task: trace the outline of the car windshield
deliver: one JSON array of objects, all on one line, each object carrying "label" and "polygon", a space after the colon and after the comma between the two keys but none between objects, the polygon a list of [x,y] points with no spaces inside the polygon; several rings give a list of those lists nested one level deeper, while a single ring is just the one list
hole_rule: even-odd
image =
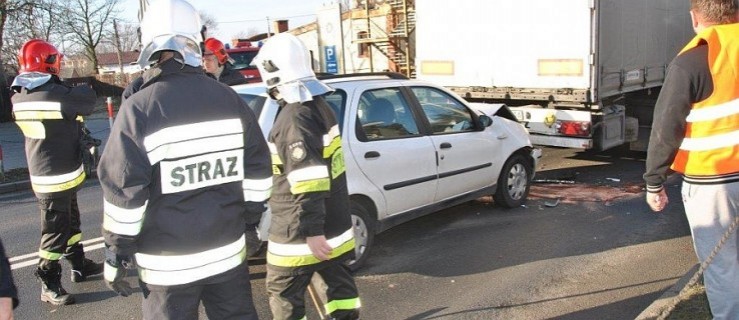
[{"label": "car windshield", "polygon": [[266,101],[266,97],[252,94],[241,93],[239,95],[247,104],[253,111],[258,119]]},{"label": "car windshield", "polygon": [[234,69],[238,70],[247,69],[256,69],[256,67],[251,65],[253,59],[258,53],[258,51],[244,51],[242,52],[233,52],[229,53],[229,57],[234,61],[233,65]]}]

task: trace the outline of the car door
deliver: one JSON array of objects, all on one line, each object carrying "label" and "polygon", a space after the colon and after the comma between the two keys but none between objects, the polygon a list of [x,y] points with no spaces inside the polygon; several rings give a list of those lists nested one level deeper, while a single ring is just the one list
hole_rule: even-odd
[{"label": "car door", "polygon": [[434,202],[437,202],[492,185],[497,177],[493,170],[493,162],[500,150],[500,141],[474,123],[476,118],[468,107],[453,96],[437,88],[420,86],[414,86],[409,89],[418,101],[430,131],[430,137],[437,153],[439,181]]},{"label": "car door", "polygon": [[418,116],[413,114],[411,106],[398,87],[379,87],[363,90],[357,90],[351,105],[355,107],[347,119],[354,119],[354,133],[349,147],[354,158],[362,172],[384,195],[386,211],[382,213],[382,204],[378,205],[379,219],[430,204],[433,202],[437,182],[435,150],[430,138],[420,132]]}]

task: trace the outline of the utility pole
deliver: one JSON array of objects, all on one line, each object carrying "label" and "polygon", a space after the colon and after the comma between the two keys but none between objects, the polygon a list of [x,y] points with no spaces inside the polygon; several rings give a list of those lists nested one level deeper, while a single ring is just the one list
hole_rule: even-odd
[{"label": "utility pole", "polygon": [[267,25],[267,38],[270,38],[271,36],[271,32],[270,21],[269,16],[266,17]]},{"label": "utility pole", "polygon": [[122,51],[120,45],[120,41],[119,34],[117,26],[117,20],[113,18],[114,35],[115,39],[115,43],[119,67],[121,75],[124,73],[122,58]]}]

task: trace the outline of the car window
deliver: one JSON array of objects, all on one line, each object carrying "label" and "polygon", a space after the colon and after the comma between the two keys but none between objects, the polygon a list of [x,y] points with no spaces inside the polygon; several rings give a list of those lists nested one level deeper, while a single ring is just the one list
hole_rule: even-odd
[{"label": "car window", "polygon": [[384,88],[386,89],[369,90],[362,93],[358,107],[358,113],[357,117],[362,129],[361,132],[364,137],[360,136],[360,140],[367,141],[404,137],[418,135],[419,133],[418,127],[408,104],[398,88]]},{"label": "car window", "polygon": [[425,115],[431,126],[432,134],[442,134],[449,133],[473,131],[474,129],[472,114],[468,108],[456,99],[444,92],[435,88],[425,87],[413,87],[411,90],[418,100],[421,105]]},{"label": "car window", "polygon": [[266,101],[266,97],[262,96],[242,93],[238,95],[247,103],[247,105],[251,108],[255,114],[258,119]]},{"label": "car window", "polygon": [[343,129],[343,125],[344,115],[346,96],[346,92],[340,89],[338,89],[333,92],[325,95],[324,96],[325,99],[334,112],[338,122],[340,129]]}]

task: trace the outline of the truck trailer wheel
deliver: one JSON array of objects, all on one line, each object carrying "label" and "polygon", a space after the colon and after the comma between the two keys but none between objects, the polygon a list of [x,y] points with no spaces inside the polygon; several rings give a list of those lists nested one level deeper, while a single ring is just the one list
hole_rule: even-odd
[{"label": "truck trailer wheel", "polygon": [[510,208],[517,207],[521,205],[525,202],[529,192],[531,179],[531,167],[528,161],[520,154],[513,154],[506,162],[503,167],[499,176],[497,186],[496,192],[493,196],[495,203],[503,207]]}]

